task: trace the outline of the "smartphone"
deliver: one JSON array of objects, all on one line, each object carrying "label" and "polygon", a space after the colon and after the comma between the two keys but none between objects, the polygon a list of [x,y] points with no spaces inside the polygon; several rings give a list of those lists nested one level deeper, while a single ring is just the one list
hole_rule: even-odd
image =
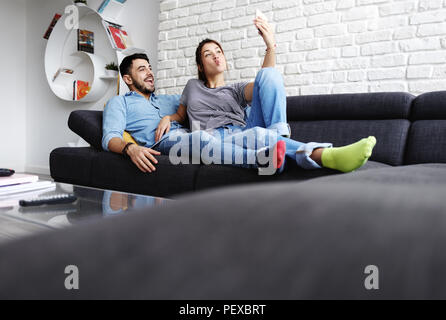
[{"label": "smartphone", "polygon": [[266,21],[268,21],[267,17],[265,16],[261,10],[257,9],[256,10],[256,18],[260,17],[261,18],[262,18]]},{"label": "smartphone", "polygon": [[[258,9],[256,9],[255,19],[256,18],[262,18],[266,21],[268,21],[266,16],[263,13],[263,12]],[[258,30],[260,35],[264,35],[263,34],[260,30],[259,28]]]}]

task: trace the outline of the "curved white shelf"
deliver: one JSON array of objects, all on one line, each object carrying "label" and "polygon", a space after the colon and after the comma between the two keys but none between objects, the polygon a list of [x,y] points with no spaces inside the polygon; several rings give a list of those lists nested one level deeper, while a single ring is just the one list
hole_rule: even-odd
[{"label": "curved white shelf", "polygon": [[[86,6],[77,6],[79,13],[79,28],[88,30],[94,32],[94,47],[95,55],[77,50],[77,29],[67,29],[65,25],[65,21],[69,15],[66,14],[61,17],[52,32],[47,44],[45,55],[45,70],[48,83],[54,94],[64,101],[73,101],[73,82],[76,80],[88,81],[91,88],[89,93],[82,99],[75,102],[86,102],[97,101],[105,95],[111,83],[105,74],[105,64],[112,62],[118,63],[117,56],[108,39],[108,37],[102,23],[102,18],[96,11]],[[53,82],[53,77],[60,68],[66,68],[74,70],[73,74],[60,73],[58,77]]]}]

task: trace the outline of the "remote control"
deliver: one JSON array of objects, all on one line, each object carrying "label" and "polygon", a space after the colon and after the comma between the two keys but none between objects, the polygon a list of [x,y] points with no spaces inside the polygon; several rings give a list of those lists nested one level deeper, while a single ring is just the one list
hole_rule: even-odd
[{"label": "remote control", "polygon": [[10,169],[8,169],[0,168],[0,177],[5,177],[13,175],[15,172],[14,170]]},{"label": "remote control", "polygon": [[62,204],[71,203],[77,200],[77,197],[72,194],[55,194],[57,195],[44,196],[31,199],[27,200],[20,200],[19,202],[20,206],[26,207],[33,206],[38,206],[43,205]]}]

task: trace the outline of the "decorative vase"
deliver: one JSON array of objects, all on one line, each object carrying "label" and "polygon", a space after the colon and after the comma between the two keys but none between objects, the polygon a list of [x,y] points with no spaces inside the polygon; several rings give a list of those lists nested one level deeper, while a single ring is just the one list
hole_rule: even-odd
[{"label": "decorative vase", "polygon": [[114,70],[110,70],[106,69],[105,71],[105,75],[108,77],[117,77],[118,75],[118,71]]}]

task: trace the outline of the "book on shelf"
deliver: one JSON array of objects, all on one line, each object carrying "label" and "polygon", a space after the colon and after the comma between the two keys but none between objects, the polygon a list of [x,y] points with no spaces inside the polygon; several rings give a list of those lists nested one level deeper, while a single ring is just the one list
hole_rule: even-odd
[{"label": "book on shelf", "polygon": [[48,28],[43,37],[43,38],[48,40],[53,30],[53,29],[58,21],[61,17],[63,15],[56,13],[53,18]]},{"label": "book on shelf", "polygon": [[106,17],[115,19],[119,14],[126,0],[104,0],[101,4],[98,9],[98,13]]},{"label": "book on shelf", "polygon": [[88,31],[89,30],[78,29],[78,51],[83,51],[89,53],[94,54],[94,32]]},{"label": "book on shelf", "polygon": [[53,77],[53,82],[55,81],[58,76],[62,73],[62,74],[71,75],[74,73],[74,70],[66,68],[59,68]]},{"label": "book on shelf", "polygon": [[126,30],[125,30],[121,28],[121,37],[127,49],[128,48],[133,47],[133,43],[131,39]]},{"label": "book on shelf", "polygon": [[104,20],[103,19],[103,23],[106,30],[111,44],[114,50],[115,49],[120,50],[124,50],[130,47],[133,47],[133,43],[130,37],[128,32],[120,25]]},{"label": "book on shelf", "polygon": [[80,100],[86,96],[89,92],[91,88],[89,85],[89,82],[79,80],[75,80],[73,84],[73,100],[77,101]]}]

